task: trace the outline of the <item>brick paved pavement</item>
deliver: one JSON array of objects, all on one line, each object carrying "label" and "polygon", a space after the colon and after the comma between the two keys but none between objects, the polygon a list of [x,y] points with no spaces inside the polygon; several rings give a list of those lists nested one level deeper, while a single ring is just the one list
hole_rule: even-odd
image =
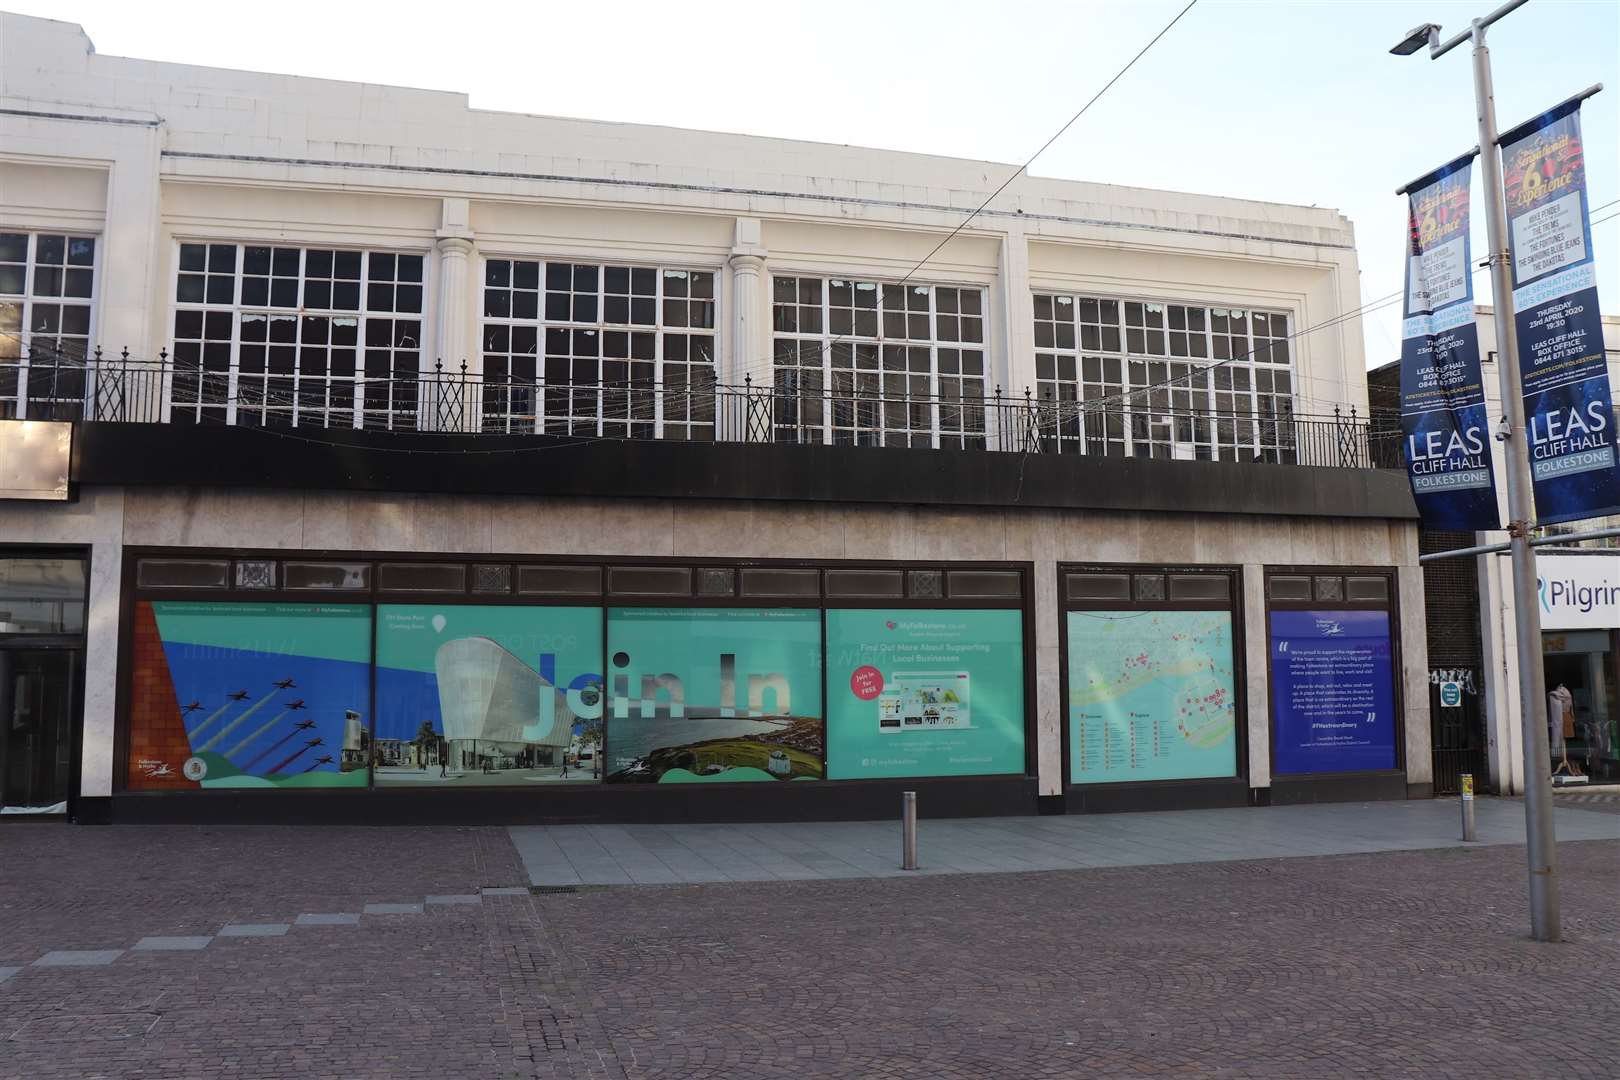
[{"label": "brick paved pavement", "polygon": [[[615,888],[567,895],[483,894],[525,879],[503,829],[80,829],[43,826],[0,830],[0,1077],[610,1077],[645,1078],[1174,1076],[1240,1078],[1615,1076],[1620,1024],[1620,841],[1561,844],[1568,942],[1544,947],[1526,941],[1522,849],[1499,847],[1024,874]],[[319,913],[363,913],[355,923],[292,926],[284,935],[216,938],[201,949],[131,948],[139,939],[212,935],[223,925],[284,923]],[[32,967],[48,950],[127,950],[105,966]]]}]

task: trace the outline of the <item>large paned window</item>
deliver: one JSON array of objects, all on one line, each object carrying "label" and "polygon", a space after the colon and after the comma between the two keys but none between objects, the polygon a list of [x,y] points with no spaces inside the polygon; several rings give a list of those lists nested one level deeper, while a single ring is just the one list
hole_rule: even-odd
[{"label": "large paned window", "polygon": [[1037,395],[1043,409],[1042,436],[1051,448],[1123,456],[1293,462],[1293,383],[1287,315],[1243,309],[1042,293],[1034,295]]},{"label": "large paned window", "polygon": [[424,257],[420,254],[228,243],[180,244],[174,328],[174,371],[170,394],[170,418],[178,422],[222,422],[250,426],[357,427],[411,429],[417,428],[424,302]]},{"label": "large paned window", "polygon": [[878,446],[984,448],[986,440],[985,421],[986,373],[984,292],[980,288],[828,278],[778,276],[773,279],[774,387],[773,425],[776,441]]},{"label": "large paned window", "polygon": [[95,237],[0,230],[0,419],[31,416],[30,406],[51,408],[51,415],[61,415],[53,406],[79,407],[85,395],[83,365],[89,355],[97,252]]},{"label": "large paned window", "polygon": [[483,303],[483,425],[485,430],[645,438],[712,440],[714,435],[716,272],[707,270],[488,258],[485,263]]}]

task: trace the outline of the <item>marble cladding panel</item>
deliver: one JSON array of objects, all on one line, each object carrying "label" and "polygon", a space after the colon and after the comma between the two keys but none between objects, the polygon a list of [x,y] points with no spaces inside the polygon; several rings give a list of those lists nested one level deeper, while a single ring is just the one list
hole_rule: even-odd
[{"label": "marble cladding panel", "polygon": [[917,509],[904,505],[888,506],[852,505],[844,507],[844,557],[854,559],[910,560],[918,557],[916,520]]},{"label": "marble cladding panel", "polygon": [[918,507],[913,515],[917,559],[955,561],[982,560],[1000,560],[1006,558],[1005,514],[997,509],[954,509],[935,507]]},{"label": "marble cladding panel", "polygon": [[713,557],[825,559],[845,557],[845,508],[834,504],[800,503],[761,503],[749,504],[715,501],[690,502],[680,500],[672,505],[672,552]]},{"label": "marble cladding panel", "polygon": [[304,494],[298,493],[200,488],[136,488],[128,491],[124,521],[124,542],[133,545],[304,548]]},{"label": "marble cladding panel", "polygon": [[1060,667],[1062,660],[1058,646],[1040,646],[1035,650],[1036,724],[1036,758],[1040,795],[1056,795],[1062,793],[1064,785],[1061,728],[1064,712],[1060,691]]},{"label": "marble cladding panel", "polygon": [[1035,624],[1035,644],[1039,647],[1058,647],[1059,602],[1059,585],[1055,562],[1048,557],[1034,562],[1031,588],[1034,594]]},{"label": "marble cladding panel", "polygon": [[1010,560],[1041,562],[1055,562],[1058,557],[1058,513],[1045,509],[1031,509],[1024,511],[1009,511],[1005,516],[1006,558]]},{"label": "marble cladding panel", "polygon": [[1054,547],[1058,560],[1065,561],[1135,562],[1141,558],[1141,518],[1136,515],[1106,512],[1092,513],[1069,510],[1052,511]]},{"label": "marble cladding panel", "polygon": [[1201,516],[1195,519],[1197,562],[1213,564],[1230,564],[1250,562],[1285,563],[1292,561],[1293,547],[1289,530],[1276,520],[1252,515],[1234,515],[1227,517]]},{"label": "marble cladding panel", "polygon": [[114,765],[113,756],[118,679],[117,666],[122,570],[122,544],[112,540],[93,545],[88,590],[80,775],[80,793],[88,797],[111,795]]},{"label": "marble cladding panel", "polygon": [[0,513],[0,542],[22,544],[35,543],[68,544],[118,541],[122,536],[125,499],[121,488],[82,489],[77,500],[66,502],[7,501]]},{"label": "marble cladding panel", "polygon": [[1408,783],[1427,783],[1433,780],[1432,742],[1429,704],[1428,661],[1422,568],[1415,566],[1400,566],[1397,575],[1400,611],[1399,637],[1402,663],[1402,684],[1405,742],[1405,766]]},{"label": "marble cladding panel", "polygon": [[1269,657],[1269,629],[1266,617],[1264,566],[1256,563],[1243,565],[1243,609],[1245,628],[1245,666],[1247,701],[1247,745],[1249,784],[1252,788],[1270,787],[1270,710],[1267,665]]}]

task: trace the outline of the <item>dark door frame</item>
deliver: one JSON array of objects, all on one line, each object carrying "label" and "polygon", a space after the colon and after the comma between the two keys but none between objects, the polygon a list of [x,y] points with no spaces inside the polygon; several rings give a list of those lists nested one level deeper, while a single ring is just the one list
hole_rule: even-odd
[{"label": "dark door frame", "polygon": [[[62,653],[71,657],[73,666],[66,686],[68,715],[67,730],[68,767],[63,796],[67,812],[62,815],[12,814],[0,815],[0,820],[71,820],[78,789],[81,764],[83,719],[83,684],[85,665],[85,643],[72,635],[21,635],[0,640],[0,653],[13,654],[40,653]],[[0,805],[6,805],[6,783],[9,770],[8,734],[0,731]],[[0,724],[10,723],[10,716],[0,716]],[[7,696],[0,690],[0,698]]]},{"label": "dark door frame", "polygon": [[84,724],[85,684],[87,668],[89,611],[88,596],[94,567],[91,547],[87,545],[50,545],[0,544],[0,560],[19,558],[43,558],[76,559],[84,565],[85,587],[83,629],[79,633],[21,634],[0,636],[0,649],[23,651],[59,650],[74,651],[78,653],[76,668],[70,681],[69,756],[65,815],[0,815],[0,821],[71,821],[76,819],[81,789]]}]

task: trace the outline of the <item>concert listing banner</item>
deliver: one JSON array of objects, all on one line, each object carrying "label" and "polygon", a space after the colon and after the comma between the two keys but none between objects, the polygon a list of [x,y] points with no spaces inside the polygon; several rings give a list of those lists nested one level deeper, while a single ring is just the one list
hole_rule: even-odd
[{"label": "concert listing banner", "polygon": [[1538,523],[1550,524],[1620,512],[1620,474],[1616,470],[1614,416],[1602,338],[1579,115],[1579,100],[1562,105],[1503,136],[1500,141],[1505,185],[1514,289],[1512,297]]},{"label": "concert listing banner", "polygon": [[1469,235],[1472,152],[1444,166],[1409,187],[1409,217],[1401,365],[1402,424],[1410,484],[1423,521],[1430,527],[1469,531],[1495,529],[1499,524],[1474,308]]}]

